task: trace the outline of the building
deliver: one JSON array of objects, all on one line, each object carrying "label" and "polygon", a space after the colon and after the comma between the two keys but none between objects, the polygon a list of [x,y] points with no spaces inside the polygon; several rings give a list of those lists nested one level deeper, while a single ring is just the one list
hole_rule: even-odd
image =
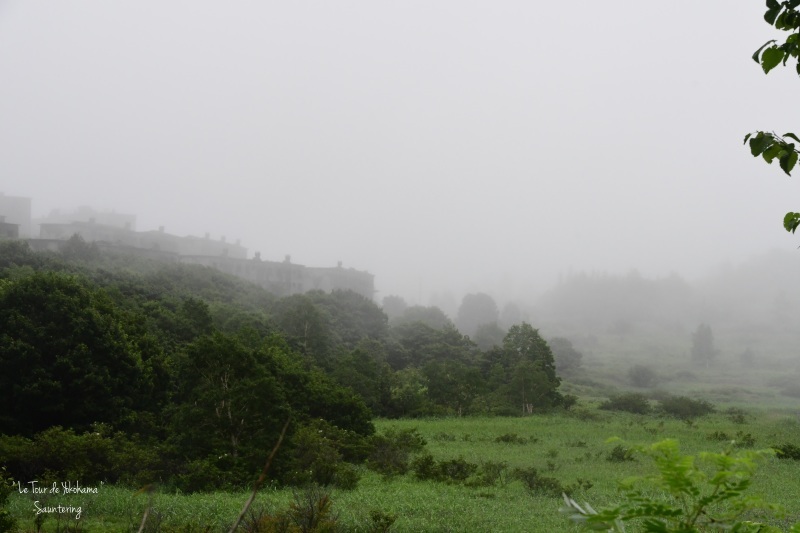
[{"label": "building", "polygon": [[11,196],[0,193],[0,216],[4,217],[6,223],[18,226],[18,238],[28,238],[34,236],[32,228],[31,209],[31,198]]},{"label": "building", "polygon": [[39,225],[46,223],[52,224],[57,223],[65,224],[79,222],[87,223],[92,222],[97,224],[135,231],[136,229],[136,215],[111,212],[98,211],[91,207],[87,206],[82,206],[74,211],[64,212],[57,210],[52,211],[46,218],[34,220],[34,223]]},{"label": "building", "polygon": [[208,266],[254,283],[279,296],[285,296],[315,290],[352,290],[370,299],[374,296],[374,276],[366,272],[342,267],[341,263],[331,268],[308,267],[293,263],[288,255],[282,262],[262,260],[259,252],[251,259],[247,259],[247,250],[238,240],[232,243],[223,238],[211,239],[208,233],[203,238],[191,236],[178,236],[167,233],[162,226],[156,231],[133,232],[127,225],[99,223],[94,217],[84,221],[54,222],[49,219],[40,223],[40,238],[31,240],[31,247],[37,250],[60,250],[73,235],[78,235],[88,242],[94,242],[103,250],[142,254],[158,260]]},{"label": "building", "polygon": [[5,216],[0,215],[0,239],[19,239],[19,224],[9,223],[5,221]]}]

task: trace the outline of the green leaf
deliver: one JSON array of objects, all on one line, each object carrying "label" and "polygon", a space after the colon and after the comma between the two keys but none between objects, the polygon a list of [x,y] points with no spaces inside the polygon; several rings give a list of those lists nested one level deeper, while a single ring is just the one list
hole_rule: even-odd
[{"label": "green leaf", "polygon": [[758,132],[755,137],[750,138],[749,143],[752,155],[756,157],[761,154],[769,147],[774,143],[774,137],[770,134],[766,134],[763,132]]},{"label": "green leaf", "polygon": [[782,147],[779,143],[774,143],[764,150],[762,154],[765,161],[769,164],[771,164],[774,158],[779,157]]},{"label": "green leaf", "polygon": [[789,137],[797,141],[798,142],[800,142],[800,138],[797,137],[794,133],[788,132],[784,134],[783,133],[783,137]]},{"label": "green leaf", "polygon": [[784,220],[784,227],[788,232],[795,233],[795,231],[800,225],[800,213],[790,212],[785,215]]},{"label": "green leaf", "polygon": [[764,51],[761,56],[761,64],[765,73],[767,73],[778,65],[784,57],[784,51],[776,46],[773,45],[765,50]]},{"label": "green leaf", "polygon": [[774,25],[777,17],[781,10],[781,6],[779,5],[776,7],[770,7],[766,12],[764,16],[765,21],[770,25]]},{"label": "green leaf", "polygon": [[767,0],[766,3],[768,9],[775,9],[780,7],[780,3],[776,0]]},{"label": "green leaf", "polygon": [[780,158],[780,166],[788,176],[796,164],[798,159],[798,153],[793,149],[793,145],[788,145],[792,147],[791,151],[786,155]]},{"label": "green leaf", "polygon": [[763,45],[753,54],[752,58],[756,63],[760,63],[760,61],[759,57],[763,49],[770,45],[771,44],[776,42],[776,40],[770,40]]},{"label": "green leaf", "polygon": [[746,144],[749,138],[751,137],[752,133],[749,133],[745,136],[743,144]]},{"label": "green leaf", "polygon": [[[777,29],[785,30],[789,27],[787,20],[788,12],[784,11],[778,16],[776,20],[773,21],[774,25]],[[765,17],[766,20],[766,14]]]}]

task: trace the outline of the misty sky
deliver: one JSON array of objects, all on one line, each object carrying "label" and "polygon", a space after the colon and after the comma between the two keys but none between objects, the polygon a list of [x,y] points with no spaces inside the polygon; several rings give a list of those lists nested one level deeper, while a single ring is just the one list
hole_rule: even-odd
[{"label": "misty sky", "polygon": [[503,298],[553,284],[559,273],[581,270],[623,273],[635,268],[647,276],[702,274],[715,264],[772,248],[794,249],[800,242],[780,227],[784,212],[800,209],[800,175],[792,178],[750,156],[741,139],[750,130],[798,131],[800,123],[796,96],[800,81],[788,68],[765,75],[749,56],[777,33],[763,21],[763,0],[643,1],[625,0],[554,2],[531,0],[489,2],[455,1],[349,2],[0,0],[0,192],[33,198],[34,217],[83,205],[137,214],[137,228],[236,239],[263,258],[332,267],[338,262],[376,274],[377,298],[394,293],[424,304],[430,291],[488,291]]}]

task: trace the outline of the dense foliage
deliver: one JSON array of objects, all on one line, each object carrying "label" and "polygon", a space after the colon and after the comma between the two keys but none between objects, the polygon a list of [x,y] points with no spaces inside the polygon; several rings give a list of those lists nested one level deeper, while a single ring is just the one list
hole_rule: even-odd
[{"label": "dense foliage", "polygon": [[279,482],[294,484],[319,483],[353,487],[359,474],[347,464],[371,461],[387,441],[373,436],[372,417],[481,414],[524,414],[564,405],[553,355],[547,342],[528,324],[514,325],[506,334],[495,323],[485,350],[463,334],[436,308],[405,308],[390,325],[387,315],[372,301],[351,291],[315,292],[278,298],[259,288],[206,267],[164,263],[102,251],[75,237],[62,254],[34,253],[22,242],[0,242],[0,455],[13,477],[72,476],[84,481],[114,481],[135,484],[157,481],[190,491],[246,485],[260,467],[287,419],[291,420],[287,438],[269,474]]}]

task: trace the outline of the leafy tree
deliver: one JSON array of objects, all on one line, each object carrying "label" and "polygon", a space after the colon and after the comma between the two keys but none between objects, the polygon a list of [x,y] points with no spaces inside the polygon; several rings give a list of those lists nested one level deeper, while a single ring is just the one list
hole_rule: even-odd
[{"label": "leafy tree", "polygon": [[484,324],[478,327],[472,339],[481,350],[485,351],[493,347],[501,345],[506,333],[507,332],[496,323],[492,323]]},{"label": "leafy tree", "polygon": [[548,342],[553,354],[556,368],[559,375],[565,376],[574,375],[581,366],[582,362],[583,354],[574,348],[571,341],[562,337],[555,337]]},{"label": "leafy tree", "polygon": [[458,310],[456,322],[459,329],[466,334],[471,336],[475,334],[479,326],[486,324],[496,323],[498,319],[498,309],[494,300],[490,295],[483,293],[477,293],[475,294],[468,294],[464,296]]},{"label": "leafy tree", "polygon": [[395,373],[393,377],[393,384],[391,390],[391,407],[392,411],[391,416],[398,417],[410,417],[424,415],[428,409],[428,401],[427,396],[428,390],[427,381],[425,377],[417,368],[409,367]]},{"label": "leafy tree", "polygon": [[408,307],[407,303],[402,297],[394,295],[390,295],[382,298],[382,308],[384,312],[390,320],[402,316],[402,315]]},{"label": "leafy tree", "polygon": [[95,242],[89,243],[86,242],[83,237],[76,233],[71,236],[67,241],[61,252],[64,257],[71,260],[90,261],[94,261],[98,259],[100,255],[99,250]]},{"label": "leafy tree", "polygon": [[484,373],[490,388],[495,389],[495,396],[499,397],[508,405],[521,406],[523,413],[529,413],[534,410],[551,408],[563,403],[563,397],[558,391],[560,380],[557,375],[552,351],[547,343],[530,324],[523,323],[511,327],[503,341],[503,346],[489,351],[486,355],[483,363]]},{"label": "leafy tree", "polygon": [[242,448],[259,444],[258,450],[266,449],[288,414],[287,401],[279,383],[258,360],[256,355],[232,337],[217,332],[199,338],[188,346],[175,362],[177,377],[172,418],[173,434],[182,452],[199,457],[215,454],[228,454],[235,459],[242,454]]},{"label": "leafy tree", "polygon": [[386,416],[391,397],[391,387],[392,373],[391,368],[386,361],[386,351],[384,345],[376,340],[364,339],[356,347],[353,351],[337,358],[332,374],[338,383],[351,388],[357,393],[376,416]]},{"label": "leafy tree", "polygon": [[[800,1],[796,0],[766,0],[767,9],[764,18],[767,23],[779,30],[789,32],[784,42],[779,44],[777,40],[770,40],[759,48],[753,55],[753,59],[760,64],[766,75],[781,63],[785,66],[790,59],[795,62],[796,71],[800,76],[800,62],[796,62],[800,55],[800,12],[798,8]],[[762,156],[765,161],[770,164],[777,159],[782,170],[789,176],[797,162],[799,151],[795,143],[800,144],[800,138],[795,134],[790,132],[779,135],[773,132],[756,131],[745,136],[744,143],[748,143],[753,157]],[[793,234],[800,225],[800,212],[787,212],[783,220],[784,228]]]},{"label": "leafy tree", "polygon": [[386,315],[380,307],[372,300],[351,290],[334,290],[329,293],[321,291],[311,291],[306,295],[325,312],[330,322],[330,330],[337,344],[341,344],[348,349],[353,349],[359,341],[366,338],[377,339],[384,339],[388,330],[388,320]]},{"label": "leafy tree", "polygon": [[332,350],[332,334],[330,328],[329,318],[326,312],[315,305],[312,299],[306,295],[293,295],[281,299],[275,305],[273,310],[275,323],[285,336],[292,347],[324,367],[326,367]]},{"label": "leafy tree", "polygon": [[423,367],[422,374],[426,377],[428,385],[427,390],[428,399],[433,403],[446,408],[449,413],[460,415],[469,413],[472,402],[482,390],[483,385],[479,370],[458,361],[448,360],[442,361],[432,360]]},{"label": "leafy tree", "polygon": [[140,346],[129,337],[124,314],[118,311],[104,292],[93,288],[76,276],[54,273],[37,273],[6,285],[0,293],[0,425],[7,433],[29,435],[55,425],[85,430],[94,422],[122,423],[142,404],[150,389]]},{"label": "leafy tree", "polygon": [[391,321],[392,327],[415,322],[420,322],[434,329],[441,329],[449,327],[455,327],[453,323],[440,308],[433,306],[412,306],[404,310],[401,316],[395,318]]},{"label": "leafy tree", "polygon": [[12,240],[10,241],[0,241],[0,268],[4,269],[15,266],[27,265],[30,266],[38,266],[44,262],[42,256],[33,252],[26,241],[18,240]]},{"label": "leafy tree", "polygon": [[692,335],[692,344],[691,355],[694,362],[707,367],[712,363],[716,356],[717,352],[714,346],[713,334],[711,328],[706,324],[700,324],[697,329]]}]

